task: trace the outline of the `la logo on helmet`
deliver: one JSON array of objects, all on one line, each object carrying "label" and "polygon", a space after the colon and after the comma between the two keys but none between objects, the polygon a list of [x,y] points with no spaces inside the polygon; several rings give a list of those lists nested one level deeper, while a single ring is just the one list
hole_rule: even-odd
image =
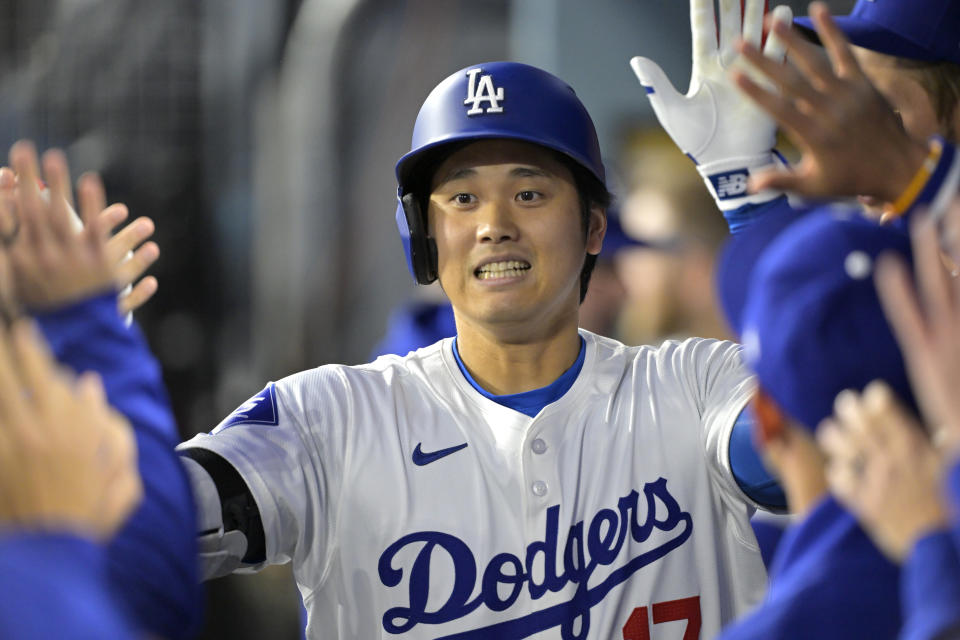
[{"label": "la logo on helmet", "polygon": [[[468,116],[486,113],[500,113],[504,111],[499,102],[504,100],[504,89],[494,87],[492,76],[488,74],[480,76],[483,71],[480,67],[467,70],[468,82],[468,90],[464,105],[473,105],[467,112]],[[485,109],[479,105],[485,101],[490,105]],[[479,86],[477,79],[479,75]]]}]

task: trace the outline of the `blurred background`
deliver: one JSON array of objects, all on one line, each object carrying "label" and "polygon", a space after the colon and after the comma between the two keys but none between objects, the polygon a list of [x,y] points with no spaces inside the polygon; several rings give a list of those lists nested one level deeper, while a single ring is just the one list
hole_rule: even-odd
[{"label": "blurred background", "polygon": [[[577,92],[596,121],[624,236],[607,250],[584,309],[584,325],[639,345],[681,335],[725,336],[711,302],[712,259],[727,230],[692,166],[663,136],[627,61],[635,54],[654,58],[684,92],[689,82],[690,44],[687,1],[674,0],[147,0],[0,0],[0,147],[24,137],[66,150],[73,172],[98,171],[104,178],[110,199],[127,203],[133,214],[154,218],[162,256],[151,272],[160,279],[159,293],[137,316],[162,364],[183,437],[207,430],[270,380],[324,363],[365,363],[386,332],[390,310],[410,300],[439,298],[437,291],[413,287],[396,232],[394,162],[406,151],[418,107],[431,88],[454,70],[483,61],[512,59],[540,66],[564,78]],[[297,601],[289,571],[282,567],[257,578],[235,577],[210,584],[206,638],[296,638],[301,633]],[[854,0],[828,2],[837,13],[847,13]],[[805,3],[790,1],[796,14],[804,12]]]}]

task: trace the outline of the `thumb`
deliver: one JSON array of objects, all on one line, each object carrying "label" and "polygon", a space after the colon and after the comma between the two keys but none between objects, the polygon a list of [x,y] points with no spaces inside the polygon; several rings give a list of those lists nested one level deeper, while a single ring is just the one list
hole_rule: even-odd
[{"label": "thumb", "polygon": [[753,194],[768,190],[795,193],[799,195],[810,196],[819,195],[811,190],[807,180],[794,169],[788,168],[775,168],[752,173],[748,181],[748,191]]},{"label": "thumb", "polygon": [[685,97],[677,92],[661,67],[653,61],[647,58],[638,56],[631,59],[630,65],[641,85],[644,89],[657,116],[664,128],[672,135],[670,120],[671,116],[675,118],[681,115]]}]

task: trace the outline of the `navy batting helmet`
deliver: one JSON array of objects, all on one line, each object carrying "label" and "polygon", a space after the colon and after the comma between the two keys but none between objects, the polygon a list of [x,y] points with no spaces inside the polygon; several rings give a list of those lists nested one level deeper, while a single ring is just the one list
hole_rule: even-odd
[{"label": "navy batting helmet", "polygon": [[589,115],[571,87],[555,76],[535,67],[515,62],[490,62],[465,68],[446,78],[428,95],[417,117],[412,138],[411,151],[400,158],[396,166],[399,205],[395,216],[411,272],[418,283],[427,285],[437,279],[436,246],[426,233],[426,221],[417,198],[427,195],[415,192],[417,183],[429,178],[418,174],[418,168],[425,156],[447,145],[484,139],[503,138],[533,143],[563,154],[587,171],[601,185],[605,184],[605,173],[595,128]]}]

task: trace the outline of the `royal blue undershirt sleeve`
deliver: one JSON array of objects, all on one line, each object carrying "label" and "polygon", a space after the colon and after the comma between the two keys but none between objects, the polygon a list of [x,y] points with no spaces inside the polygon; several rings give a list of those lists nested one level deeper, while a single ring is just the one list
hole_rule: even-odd
[{"label": "royal blue undershirt sleeve", "polygon": [[946,478],[946,493],[949,497],[951,503],[952,511],[955,516],[952,526],[955,546],[960,553],[960,458],[953,463],[948,472]]},{"label": "royal blue undershirt sleeve", "polygon": [[104,546],[81,537],[64,533],[20,533],[0,536],[0,628],[2,638],[21,638],[33,640],[72,640],[108,638],[112,640],[132,640],[136,637],[111,593],[108,579],[106,551]]},{"label": "royal blue undershirt sleeve", "polygon": [[773,511],[784,511],[787,507],[786,497],[776,478],[766,469],[754,445],[752,436],[753,422],[751,412],[745,408],[737,418],[731,433],[729,455],[732,473],[742,491],[757,503]]},{"label": "royal blue undershirt sleeve", "polygon": [[109,402],[129,419],[134,429],[138,451],[138,463],[144,489],[143,501],[107,548],[107,570],[110,587],[124,614],[138,630],[171,639],[188,637],[199,628],[202,614],[202,588],[198,578],[195,514],[188,478],[174,449],[179,439],[164,386],[160,368],[136,325],[128,327],[117,312],[115,294],[108,293],[53,312],[36,315],[38,322],[59,361],[78,372],[94,370],[102,377]]},{"label": "royal blue undershirt sleeve", "polygon": [[[941,530],[921,538],[915,545],[903,566],[901,577],[901,597],[904,625],[900,638],[904,640],[931,640],[935,638],[960,636],[960,557],[949,530]],[[951,631],[958,635],[949,635]]]}]

